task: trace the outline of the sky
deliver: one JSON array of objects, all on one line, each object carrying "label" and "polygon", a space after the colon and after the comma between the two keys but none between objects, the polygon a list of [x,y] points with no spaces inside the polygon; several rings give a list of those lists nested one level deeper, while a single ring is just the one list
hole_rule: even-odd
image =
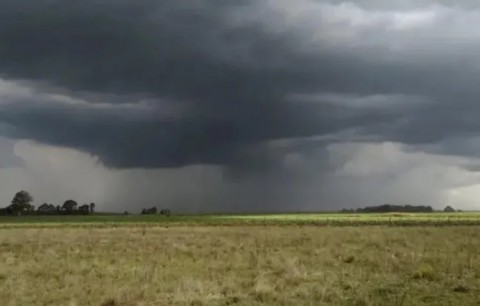
[{"label": "sky", "polygon": [[480,209],[480,59],[480,3],[472,0],[447,1],[419,0],[360,0],[356,1],[324,0],[87,0],[68,3],[60,0],[32,1],[0,0],[0,205],[8,205],[17,190],[29,190],[37,205],[44,202],[60,204],[69,199],[97,203],[97,210],[134,212],[153,206],[179,212],[227,212],[336,210],[388,203],[430,205],[440,210],[448,204],[461,209]]}]

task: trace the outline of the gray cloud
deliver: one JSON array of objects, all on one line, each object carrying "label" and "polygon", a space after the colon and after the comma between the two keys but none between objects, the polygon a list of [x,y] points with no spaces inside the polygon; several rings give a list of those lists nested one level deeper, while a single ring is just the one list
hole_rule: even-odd
[{"label": "gray cloud", "polygon": [[2,168],[17,167],[22,166],[22,159],[17,156],[14,151],[14,141],[0,137],[0,168]]},{"label": "gray cloud", "polygon": [[[476,59],[480,50],[480,6],[474,1],[457,1],[454,6],[447,1],[388,1],[366,0],[357,2],[304,0],[256,1],[175,0],[169,1],[111,1],[89,0],[77,3],[0,0],[0,134],[11,139],[28,139],[53,146],[72,148],[97,156],[107,166],[115,168],[171,168],[198,165],[222,166],[224,178],[242,178],[252,186],[263,180],[269,195],[282,194],[279,198],[290,199],[307,194],[312,168],[329,177],[341,165],[333,164],[327,148],[344,143],[401,143],[400,150],[441,155],[463,156],[473,159],[478,157],[476,141],[480,126],[477,122],[480,68]],[[291,185],[290,196],[272,191],[277,184]],[[462,165],[468,170],[476,169],[473,161]],[[322,174],[313,181],[324,182]]]}]

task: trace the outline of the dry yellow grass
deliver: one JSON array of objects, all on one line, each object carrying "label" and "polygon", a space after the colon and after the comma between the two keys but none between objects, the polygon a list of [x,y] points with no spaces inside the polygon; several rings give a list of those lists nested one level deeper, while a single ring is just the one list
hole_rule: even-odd
[{"label": "dry yellow grass", "polygon": [[382,227],[293,227],[181,227],[159,228],[154,227],[105,229],[95,228],[53,228],[4,229],[0,231],[0,305],[328,305],[474,305],[479,303],[480,240],[479,229],[475,227],[408,228]]}]

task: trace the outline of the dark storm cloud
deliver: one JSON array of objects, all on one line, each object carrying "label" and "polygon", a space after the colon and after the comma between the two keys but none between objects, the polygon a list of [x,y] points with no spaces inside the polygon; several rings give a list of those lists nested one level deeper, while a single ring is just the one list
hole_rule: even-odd
[{"label": "dark storm cloud", "polygon": [[[317,123],[308,109],[299,111],[293,117],[282,101],[284,92],[281,88],[288,85],[297,72],[293,70],[282,72],[280,67],[265,66],[280,49],[288,56],[287,37],[272,37],[261,33],[261,29],[252,24],[234,28],[227,23],[225,12],[250,3],[244,1],[226,4],[215,1],[139,1],[133,8],[131,3],[90,1],[72,5],[57,1],[45,3],[20,4],[3,0],[0,9],[0,71],[11,78],[30,78],[66,87],[73,91],[83,91],[113,94],[143,94],[170,98],[180,102],[187,101],[187,109],[183,117],[175,120],[160,120],[146,116],[137,120],[116,119],[116,113],[93,112],[89,114],[67,107],[53,109],[47,105],[25,106],[9,105],[3,109],[2,120],[18,127],[17,136],[31,138],[44,142],[75,147],[100,155],[107,163],[116,166],[177,166],[192,163],[228,163],[244,146],[271,138],[311,135],[332,129],[322,121]],[[247,61],[246,65],[229,53],[237,45],[250,54],[238,55],[254,58],[256,62]]]},{"label": "dark storm cloud", "polygon": [[[312,137],[334,135],[352,131],[349,140],[397,141],[418,146],[440,142],[451,137],[466,137],[479,132],[480,126],[470,117],[479,111],[477,106],[479,70],[471,64],[480,42],[474,34],[466,36],[463,49],[447,46],[432,33],[445,33],[450,19],[456,20],[466,12],[447,9],[432,8],[435,17],[420,15],[405,16],[394,14],[401,2],[381,6],[375,1],[364,1],[358,5],[316,1],[285,2],[257,1],[178,1],[82,1],[78,3],[0,0],[0,73],[5,80],[28,79],[38,91],[28,96],[2,96],[0,102],[0,121],[14,128],[2,133],[13,138],[26,138],[50,144],[75,148],[98,155],[107,165],[118,167],[172,167],[194,164],[224,164],[259,168],[270,163],[274,155],[264,143],[282,139],[303,139],[303,149],[328,144],[312,141]],[[402,4],[401,10],[424,9],[440,3],[426,1],[419,4]],[[424,32],[407,29],[420,18],[432,23]],[[86,102],[82,106],[55,98],[55,92]],[[469,33],[470,29],[456,26],[452,35]],[[164,116],[163,110],[170,107],[176,110],[172,116]],[[135,106],[144,99],[149,100],[147,109]],[[385,97],[377,104],[365,103],[379,96]],[[111,107],[97,107],[102,101]],[[312,17],[296,18],[309,12]],[[126,102],[133,106],[121,108]],[[418,98],[421,102],[409,103]]]},{"label": "dark storm cloud", "polygon": [[369,117],[375,122],[389,118],[387,112],[381,119],[363,109],[346,114],[343,107],[308,105],[298,107],[292,110],[298,118],[293,116],[285,109],[277,110],[275,121],[257,122],[246,114],[239,118],[225,117],[183,116],[179,118],[162,116],[154,109],[126,109],[113,107],[102,108],[93,106],[71,105],[60,102],[52,103],[50,95],[36,96],[37,100],[33,103],[22,101],[0,105],[0,121],[19,127],[10,135],[16,138],[34,139],[45,143],[82,149],[100,156],[109,165],[119,167],[159,167],[180,166],[188,164],[240,164],[245,166],[251,163],[252,168],[258,168],[263,161],[268,164],[269,152],[262,143],[270,140],[290,137],[294,138],[313,135],[317,133],[327,134],[349,126],[356,127],[365,119]]}]

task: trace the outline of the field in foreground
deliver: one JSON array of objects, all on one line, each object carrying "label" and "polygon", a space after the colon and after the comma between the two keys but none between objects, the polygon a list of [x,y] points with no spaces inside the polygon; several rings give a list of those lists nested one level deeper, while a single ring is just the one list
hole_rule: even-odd
[{"label": "field in foreground", "polygon": [[346,226],[369,225],[400,226],[416,226],[431,225],[440,226],[463,225],[480,225],[480,212],[447,213],[436,212],[434,213],[360,213],[350,214],[328,213],[273,214],[239,215],[174,215],[170,217],[159,215],[116,215],[112,214],[43,216],[0,216],[0,228],[23,227],[82,227],[86,226],[107,227],[115,226],[119,227],[171,225],[180,226],[194,225],[211,226],[242,225],[323,225]]},{"label": "field in foreground", "polygon": [[0,305],[329,305],[476,305],[480,300],[480,229],[472,226],[440,227],[297,227],[250,227],[244,226],[222,227],[177,227],[67,228],[12,228],[0,230]]}]

